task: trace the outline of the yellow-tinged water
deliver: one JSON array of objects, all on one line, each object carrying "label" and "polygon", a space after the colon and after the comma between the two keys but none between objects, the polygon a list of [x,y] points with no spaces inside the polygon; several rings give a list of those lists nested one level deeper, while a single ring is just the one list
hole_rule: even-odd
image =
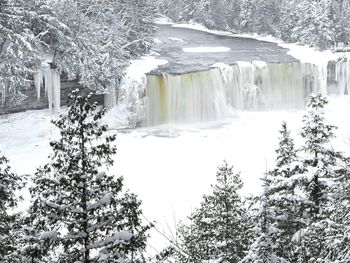
[{"label": "yellow-tinged water", "polygon": [[238,62],[233,65],[196,72],[191,72],[178,75],[163,74],[159,75],[148,75],[146,93],[147,101],[146,106],[147,110],[146,119],[146,125],[156,125],[166,123],[183,123],[219,120],[227,117],[232,109],[249,110],[294,109],[303,107],[310,93],[320,91],[324,81],[317,66],[311,64],[293,63],[267,63],[259,61],[251,62]]}]

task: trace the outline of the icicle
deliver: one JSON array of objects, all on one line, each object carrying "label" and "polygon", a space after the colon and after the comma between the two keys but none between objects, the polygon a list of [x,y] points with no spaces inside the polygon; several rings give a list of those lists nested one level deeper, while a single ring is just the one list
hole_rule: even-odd
[{"label": "icicle", "polygon": [[113,88],[109,90],[109,93],[106,93],[104,96],[104,105],[107,110],[110,110],[116,106],[116,90],[117,89]]},{"label": "icicle", "polygon": [[60,75],[57,69],[51,69],[51,77],[52,85],[51,83],[52,91],[52,95],[53,111],[56,113],[58,113],[60,109],[60,95],[61,91],[60,82]]},{"label": "icicle", "polygon": [[52,98],[53,100],[52,89],[52,77],[50,65],[46,63],[42,63],[43,75],[43,77],[45,85],[45,94],[48,100],[49,105],[49,109],[52,110],[52,105],[53,103]]},{"label": "icicle", "polygon": [[37,95],[37,99],[40,100],[41,86],[43,86],[43,72],[41,67],[37,70],[39,71],[35,74],[34,75],[34,82],[36,90]]},{"label": "icicle", "polygon": [[2,107],[4,106],[6,98],[6,88],[5,84],[0,81],[0,87],[1,99],[1,103]]},{"label": "icicle", "polygon": [[51,68],[50,64],[46,63],[42,63],[42,73],[45,89],[45,94],[48,100],[49,108],[49,109],[55,113],[59,112],[60,108],[60,95],[61,91],[60,82],[60,77],[59,73],[57,69]]}]

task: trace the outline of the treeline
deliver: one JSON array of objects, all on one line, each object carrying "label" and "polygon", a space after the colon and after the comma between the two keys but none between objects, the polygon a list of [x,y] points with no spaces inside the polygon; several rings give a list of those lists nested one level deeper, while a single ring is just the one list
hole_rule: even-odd
[{"label": "treeline", "polygon": [[343,0],[218,0],[159,0],[162,12],[171,18],[176,21],[194,21],[205,25],[210,28],[230,31],[236,33],[247,33],[270,34],[287,42],[298,42],[318,47],[322,49],[332,48],[338,44],[350,41],[350,2]]},{"label": "treeline", "polygon": [[303,125],[301,135],[304,140],[304,145],[296,149],[285,122],[280,131],[275,168],[267,172],[263,179],[263,193],[256,197],[244,200],[240,195],[240,190],[243,185],[239,174],[234,172],[233,168],[226,163],[217,169],[217,183],[212,186],[212,193],[203,196],[203,200],[200,205],[189,217],[189,223],[180,224],[173,244],[158,255],[158,262],[219,263],[281,263],[304,262],[350,263],[350,159],[332,148],[330,143],[334,135],[335,126],[325,124],[324,111],[327,100],[319,94],[311,97],[308,107],[308,111],[303,118]]},{"label": "treeline", "polygon": [[13,104],[19,103],[23,97],[23,90],[33,85],[33,75],[40,66],[41,61],[52,61],[54,66],[67,75],[69,79],[78,79],[80,84],[93,90],[103,92],[118,85],[129,60],[147,52],[151,46],[153,40],[152,36],[155,30],[153,23],[153,18],[155,11],[155,5],[149,0],[104,0],[100,1],[88,0],[0,0],[0,92],[4,98],[5,93],[10,97],[9,102]]},{"label": "treeline", "polygon": [[[133,194],[123,190],[123,178],[106,174],[106,169],[113,164],[113,156],[116,152],[116,148],[113,144],[115,136],[106,135],[106,126],[100,124],[100,120],[104,113],[104,109],[99,110],[96,103],[90,103],[92,94],[86,97],[79,96],[77,89],[70,97],[72,104],[67,114],[52,122],[60,130],[61,138],[50,143],[53,151],[50,157],[50,162],[38,169],[34,176],[29,178],[12,173],[6,157],[0,157],[0,263],[13,263],[92,262],[145,262],[144,255],[148,233],[152,224],[143,224],[141,218],[140,200]],[[31,205],[27,210],[16,214],[14,210],[23,197],[17,195],[22,192],[24,187],[29,188],[31,199]]]},{"label": "treeline", "polygon": [[[154,225],[141,222],[141,202],[134,194],[123,190],[123,178],[106,174],[106,169],[113,164],[113,155],[117,152],[114,144],[115,136],[106,134],[106,127],[99,122],[105,111],[90,101],[92,94],[86,97],[80,96],[77,90],[70,96],[71,104],[68,113],[53,122],[60,132],[60,138],[50,143],[53,150],[48,163],[42,167],[32,177],[18,176],[12,172],[5,157],[0,157],[0,261],[5,263],[92,262],[135,262],[240,263],[320,263],[350,263],[350,158],[335,150],[331,144],[334,134],[335,127],[326,123],[324,113],[327,99],[319,94],[311,96],[300,133],[305,143],[296,149],[286,123],[282,123],[275,166],[262,177],[263,191],[257,197],[243,198],[240,193],[243,184],[239,173],[226,163],[217,169],[217,183],[212,186],[212,192],[204,196],[200,205],[189,217],[189,222],[180,223],[172,245],[153,258],[145,259],[148,231]],[[28,187],[31,198],[31,205],[26,211],[14,212],[22,197],[17,195]]]}]

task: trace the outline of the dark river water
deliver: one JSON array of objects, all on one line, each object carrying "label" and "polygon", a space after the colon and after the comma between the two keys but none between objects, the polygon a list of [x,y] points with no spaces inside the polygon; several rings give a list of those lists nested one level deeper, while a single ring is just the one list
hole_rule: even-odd
[{"label": "dark river water", "polygon": [[[274,43],[248,38],[226,36],[218,35],[187,28],[172,27],[171,25],[158,25],[159,31],[156,37],[160,42],[155,45],[152,50],[160,55],[159,57],[170,62],[166,65],[158,67],[153,73],[155,74],[164,73],[177,74],[208,69],[212,64],[219,63],[232,64],[237,61],[242,61],[251,62],[256,60],[275,63],[298,62],[295,58],[287,54],[288,50],[281,47]],[[194,48],[197,47],[225,47],[231,50],[227,52],[190,53],[183,51],[183,48]],[[181,39],[182,41],[176,40]]]}]

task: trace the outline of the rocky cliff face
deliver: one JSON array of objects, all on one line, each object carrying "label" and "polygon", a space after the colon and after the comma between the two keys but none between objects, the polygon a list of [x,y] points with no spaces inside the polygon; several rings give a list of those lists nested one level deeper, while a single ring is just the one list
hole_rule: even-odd
[{"label": "rocky cliff face", "polygon": [[[14,103],[13,102],[8,94],[5,95],[4,102],[2,105],[0,102],[0,115],[19,112],[29,110],[35,110],[49,108],[49,103],[47,95],[44,89],[41,89],[40,94],[40,99],[37,98],[37,92],[33,83],[33,87],[25,91],[20,102]],[[60,102],[61,106],[66,105],[68,98],[68,94],[73,90],[77,88],[82,89],[81,85],[79,85],[77,81],[73,81],[65,79],[66,78],[61,78],[61,91]],[[97,95],[96,100],[101,104],[103,104],[103,95]]]}]

